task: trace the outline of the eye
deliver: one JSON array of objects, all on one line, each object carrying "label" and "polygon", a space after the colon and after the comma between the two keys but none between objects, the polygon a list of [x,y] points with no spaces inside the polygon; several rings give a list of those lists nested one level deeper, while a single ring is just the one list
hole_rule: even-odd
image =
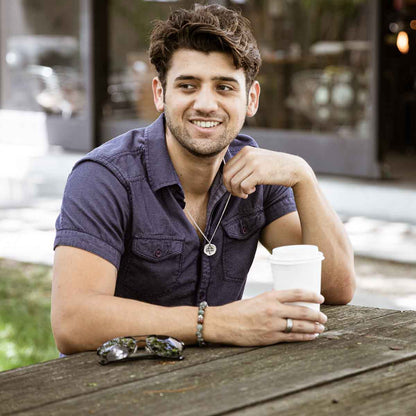
[{"label": "eye", "polygon": [[195,89],[196,88],[195,85],[188,83],[181,83],[183,84],[179,84],[178,87],[179,88],[186,91],[190,91]]},{"label": "eye", "polygon": [[219,84],[221,85],[218,85],[218,89],[221,91],[231,91],[234,89],[231,86],[223,84]]}]

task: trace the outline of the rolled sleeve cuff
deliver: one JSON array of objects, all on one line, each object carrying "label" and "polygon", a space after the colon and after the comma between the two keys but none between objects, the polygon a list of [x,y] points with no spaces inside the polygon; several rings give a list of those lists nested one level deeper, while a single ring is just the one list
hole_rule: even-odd
[{"label": "rolled sleeve cuff", "polygon": [[283,216],[292,212],[298,211],[294,200],[292,196],[288,196],[278,201],[280,203],[271,205],[265,210],[266,218],[266,225]]},{"label": "rolled sleeve cuff", "polygon": [[54,243],[54,251],[57,246],[70,246],[85,250],[97,255],[113,264],[118,270],[120,265],[121,253],[116,249],[107,243],[94,236],[80,231],[70,230],[61,230],[56,232],[56,237]]}]

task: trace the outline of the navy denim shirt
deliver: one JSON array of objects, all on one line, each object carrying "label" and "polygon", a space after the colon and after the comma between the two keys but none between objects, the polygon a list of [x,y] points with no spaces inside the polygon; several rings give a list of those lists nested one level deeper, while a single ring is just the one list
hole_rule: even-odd
[{"label": "navy denim shirt", "polygon": [[[202,253],[203,246],[195,230],[183,212],[185,204],[183,190],[167,151],[164,129],[164,117],[162,114],[154,123],[145,128],[133,130],[108,142],[89,153],[76,164],[68,179],[60,214],[56,222],[56,237],[54,246],[63,245],[76,247],[93,253],[111,262],[118,270],[115,295],[166,306],[183,305],[195,305],[206,299],[209,305],[220,305],[241,299],[248,272],[253,260],[261,231],[269,223],[283,215],[296,210],[292,189],[279,186],[257,186],[257,190],[245,200],[232,196],[224,216],[213,240],[217,248],[217,253],[210,258]],[[221,167],[210,189],[205,235],[210,238],[221,215],[229,194],[223,184]],[[238,135],[231,144],[225,157],[226,162],[244,146],[258,146],[253,139],[245,135]]]}]

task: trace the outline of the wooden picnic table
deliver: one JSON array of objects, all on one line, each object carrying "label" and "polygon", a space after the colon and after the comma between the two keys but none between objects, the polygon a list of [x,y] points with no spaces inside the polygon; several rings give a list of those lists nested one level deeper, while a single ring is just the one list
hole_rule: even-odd
[{"label": "wooden picnic table", "polygon": [[183,361],[142,360],[100,366],[95,352],[88,352],[0,373],[0,414],[61,415],[195,415],[329,415],[416,415],[416,311],[401,311],[353,306],[325,306],[321,308],[328,316],[327,331],[313,342],[279,344],[266,347],[246,348],[219,346],[185,348]]}]

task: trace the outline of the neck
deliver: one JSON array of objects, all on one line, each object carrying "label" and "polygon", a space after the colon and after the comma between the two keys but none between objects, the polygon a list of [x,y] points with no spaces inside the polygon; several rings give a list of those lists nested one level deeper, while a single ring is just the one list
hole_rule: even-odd
[{"label": "neck", "polygon": [[192,154],[181,146],[173,141],[167,140],[167,146],[169,154],[176,172],[180,180],[183,189],[186,196],[197,198],[206,197],[217,173],[220,167],[227,149],[224,149],[222,152],[215,156],[205,158],[196,156]]}]

